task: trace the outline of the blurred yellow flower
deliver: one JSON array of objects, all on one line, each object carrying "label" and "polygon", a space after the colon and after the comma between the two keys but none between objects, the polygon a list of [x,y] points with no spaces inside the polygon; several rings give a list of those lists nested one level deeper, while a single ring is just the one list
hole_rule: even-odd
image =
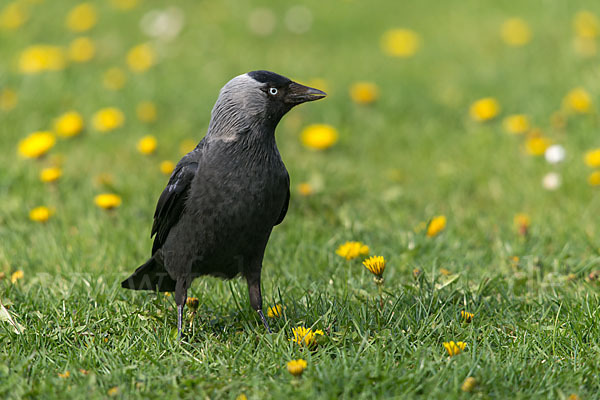
[{"label": "blurred yellow flower", "polygon": [[139,1],[140,0],[110,0],[111,5],[115,8],[117,9],[124,10],[129,10],[134,8],[138,5]]},{"label": "blurred yellow flower", "polygon": [[433,237],[437,235],[444,230],[446,226],[447,220],[445,216],[441,215],[442,216],[435,216],[430,222],[427,228],[427,230],[426,235],[429,237]]},{"label": "blurred yellow flower", "polygon": [[297,189],[299,193],[303,196],[308,196],[313,194],[314,192],[314,190],[311,184],[307,182],[303,182],[299,184],[298,183]]},{"label": "blurred yellow flower", "polygon": [[283,307],[279,304],[277,304],[273,306],[268,308],[267,312],[267,316],[271,318],[280,317],[282,316]]},{"label": "blurred yellow flower", "polygon": [[140,73],[145,71],[150,68],[154,64],[156,59],[156,55],[154,50],[149,43],[145,43],[136,46],[129,50],[127,54],[127,63],[130,69],[134,72]]},{"label": "blurred yellow flower", "polygon": [[48,167],[41,170],[40,175],[40,180],[43,182],[48,183],[57,181],[62,175],[62,171],[60,168],[56,167]]},{"label": "blurred yellow flower", "polygon": [[591,112],[592,107],[592,103],[591,98],[589,94],[584,88],[579,87],[572,90],[567,94],[563,100],[563,106],[566,110],[573,111],[579,113],[587,113]]},{"label": "blurred yellow flower", "polygon": [[[119,388],[118,386],[114,386],[107,391],[107,395],[110,397],[114,397],[118,395],[119,393]],[[106,337],[105,339],[107,339]]]},{"label": "blurred yellow flower", "polygon": [[58,373],[58,376],[63,379],[69,378],[70,376],[70,372],[68,371],[63,372],[65,373]]},{"label": "blurred yellow flower", "polygon": [[292,330],[294,337],[295,338],[290,340],[300,345],[303,345],[309,348],[313,347],[317,344],[316,339],[316,335],[324,335],[323,331],[317,330],[313,332],[311,328],[300,327],[292,328]]},{"label": "blurred yellow flower", "polygon": [[175,163],[171,161],[167,160],[160,162],[160,171],[165,175],[170,175],[174,169],[175,167]]},{"label": "blurred yellow flower", "polygon": [[527,22],[520,18],[509,18],[502,24],[501,31],[501,36],[505,43],[511,46],[522,46],[528,43],[531,39],[531,31]]},{"label": "blurred yellow flower", "polygon": [[587,166],[594,168],[600,167],[600,148],[599,148],[588,151],[585,155],[584,159]]},{"label": "blurred yellow flower", "polygon": [[78,112],[74,111],[70,111],[63,114],[57,118],[54,122],[54,130],[56,134],[60,136],[65,138],[69,138],[80,134],[84,126],[84,122],[82,116]]},{"label": "blurred yellow flower", "polygon": [[94,42],[90,38],[86,37],[80,37],[71,41],[67,50],[70,61],[82,63],[89,61],[94,57],[96,50]]},{"label": "blurred yellow flower", "polygon": [[379,95],[379,90],[378,86],[374,83],[370,82],[356,82],[351,86],[350,91],[350,96],[353,101],[358,104],[368,104],[372,103],[376,101]]},{"label": "blurred yellow flower", "polygon": [[13,284],[20,279],[24,278],[24,272],[21,270],[17,270],[11,274],[11,283],[13,283]]},{"label": "blurred yellow flower", "polygon": [[474,314],[466,311],[461,311],[461,316],[464,322],[468,323],[472,322],[473,317],[474,319]]},{"label": "blurred yellow flower", "polygon": [[43,45],[34,45],[25,49],[21,54],[19,60],[19,71],[25,74],[35,74],[44,71],[56,71],[64,69],[66,65],[66,58],[63,49],[57,46]]},{"label": "blurred yellow flower", "polygon": [[47,131],[39,131],[31,134],[19,142],[18,147],[18,151],[21,156],[25,158],[39,158],[50,150],[55,144],[56,140],[53,134]]},{"label": "blurred yellow flower", "polygon": [[588,39],[594,39],[599,35],[600,31],[600,21],[596,15],[589,11],[579,11],[575,16],[573,20],[573,27],[575,32],[578,37]]},{"label": "blurred yellow flower", "polygon": [[415,31],[408,29],[391,29],[384,33],[381,39],[381,47],[384,53],[390,56],[399,57],[411,57],[416,53],[420,46],[421,38]]},{"label": "blurred yellow flower", "polygon": [[153,102],[147,101],[143,101],[138,104],[136,108],[136,112],[138,119],[142,122],[150,123],[155,121],[157,118],[157,110],[156,106]]},{"label": "blurred yellow flower", "polygon": [[198,309],[199,305],[199,299],[195,297],[187,297],[186,302],[186,306],[188,307],[194,312]]},{"label": "blurred yellow flower", "polygon": [[588,183],[592,186],[600,186],[600,171],[593,171],[588,177]]},{"label": "blurred yellow flower", "polygon": [[16,30],[26,22],[29,17],[29,12],[26,6],[23,2],[19,1],[15,1],[8,4],[0,11],[0,30]]},{"label": "blurred yellow flower", "polygon": [[348,241],[338,247],[336,254],[346,259],[346,260],[350,260],[358,257],[364,255],[368,255],[369,251],[369,247],[361,242],[355,241]]},{"label": "blurred yellow flower", "polygon": [[150,135],[146,135],[138,141],[137,146],[138,151],[143,154],[147,155],[151,154],[156,150],[157,146],[157,140],[154,136]]},{"label": "blurred yellow flower", "polygon": [[13,89],[6,88],[0,91],[0,111],[9,111],[15,108],[18,102],[18,97],[17,93]]},{"label": "blurred yellow flower", "polygon": [[464,381],[461,386],[461,390],[464,392],[471,392],[477,385],[477,380],[473,377],[467,377]]},{"label": "blurred yellow flower", "polygon": [[313,124],[306,127],[301,133],[301,141],[305,147],[317,150],[324,150],[334,145],[338,139],[338,132],[333,126],[325,124]]},{"label": "blurred yellow flower", "polygon": [[516,214],[513,220],[514,225],[520,235],[524,236],[528,234],[530,225],[531,225],[531,220],[529,215],[524,213],[518,213],[520,214]]},{"label": "blurred yellow flower", "polygon": [[500,106],[497,100],[491,97],[486,97],[488,98],[483,98],[476,101],[470,106],[469,112],[472,119],[476,121],[486,121],[492,119],[498,115],[500,111]]},{"label": "blurred yellow flower", "polygon": [[443,344],[444,348],[448,351],[449,356],[454,356],[461,353],[464,349],[466,347],[466,343],[464,342],[457,342],[452,341],[448,342],[444,342]]},{"label": "blurred yellow flower", "polygon": [[528,116],[521,114],[516,114],[514,115],[510,115],[503,119],[503,124],[504,128],[508,133],[515,134],[520,134],[524,133],[529,130],[530,126]]},{"label": "blurred yellow flower", "polygon": [[105,209],[112,209],[120,206],[122,201],[120,196],[110,193],[105,193],[97,195],[94,199],[94,203],[99,207]]},{"label": "blurred yellow flower", "polygon": [[242,393],[238,395],[235,400],[247,400],[247,396],[243,393]]},{"label": "blurred yellow flower", "polygon": [[35,222],[45,222],[50,218],[53,213],[48,207],[42,206],[40,206],[35,208],[30,211],[29,216],[30,220],[34,221]]},{"label": "blurred yellow flower", "polygon": [[180,150],[180,154],[183,155],[187,154],[193,150],[194,150],[197,144],[197,142],[192,139],[185,139],[180,143],[179,150]]},{"label": "blurred yellow flower", "polygon": [[100,110],[95,113],[92,120],[92,124],[95,129],[101,132],[105,132],[113,130],[118,128],[123,125],[125,118],[123,113],[118,109],[113,107],[109,107]]},{"label": "blurred yellow flower", "polygon": [[97,12],[95,6],[89,3],[80,3],[80,4],[71,9],[67,15],[65,21],[66,27],[70,30],[74,32],[83,32],[88,30],[94,27],[97,21]]},{"label": "blurred yellow flower", "polygon": [[534,156],[542,156],[550,145],[552,144],[551,140],[538,134],[533,134],[528,137],[525,143],[525,149],[528,154]]},{"label": "blurred yellow flower", "polygon": [[124,71],[120,68],[116,67],[112,67],[105,71],[103,75],[103,84],[105,88],[115,91],[121,89],[125,85],[127,78]]},{"label": "blurred yellow flower", "polygon": [[300,377],[306,368],[307,367],[307,363],[305,360],[301,359],[296,359],[298,360],[292,360],[287,363],[287,369],[289,373],[295,377]]},{"label": "blurred yellow flower", "polygon": [[379,278],[381,278],[385,270],[386,265],[386,261],[383,256],[371,256],[362,262],[366,269],[367,269],[373,274]]}]

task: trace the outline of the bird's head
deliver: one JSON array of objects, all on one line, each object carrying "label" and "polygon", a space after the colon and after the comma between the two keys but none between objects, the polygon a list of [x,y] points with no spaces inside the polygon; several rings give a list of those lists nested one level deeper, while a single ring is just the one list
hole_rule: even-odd
[{"label": "bird's head", "polygon": [[283,116],[293,107],[305,102],[317,100],[325,97],[326,93],[317,89],[302,85],[276,73],[262,70],[258,70],[237,76],[231,80],[221,89],[218,100],[213,108],[211,122],[209,128],[209,135],[225,140],[234,141],[240,133],[248,129],[274,129]]}]

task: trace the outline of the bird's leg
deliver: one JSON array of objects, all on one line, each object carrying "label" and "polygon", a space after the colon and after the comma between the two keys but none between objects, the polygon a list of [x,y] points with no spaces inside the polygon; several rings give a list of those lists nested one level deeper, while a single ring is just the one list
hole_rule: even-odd
[{"label": "bird's leg", "polygon": [[178,317],[177,330],[178,328],[178,340],[181,341],[182,333],[182,324],[183,314],[184,304],[180,304],[182,305],[177,305]]},{"label": "bird's leg", "polygon": [[249,293],[250,303],[252,307],[259,315],[268,333],[272,333],[268,323],[263,313],[262,308],[262,298],[260,284],[260,272],[252,276],[247,278],[248,286]]},{"label": "bird's leg", "polygon": [[178,340],[181,341],[182,333],[182,329],[183,311],[187,298],[187,291],[186,282],[185,278],[179,278],[176,283],[175,292],[175,301],[177,306],[178,316],[178,322],[177,326],[178,330]]}]

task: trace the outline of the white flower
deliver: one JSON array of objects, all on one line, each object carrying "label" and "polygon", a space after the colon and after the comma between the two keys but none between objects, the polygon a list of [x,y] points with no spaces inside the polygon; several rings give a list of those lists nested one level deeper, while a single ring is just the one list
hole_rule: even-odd
[{"label": "white flower", "polygon": [[555,164],[563,161],[566,153],[564,147],[560,145],[556,144],[547,148],[545,152],[545,157],[548,163]]},{"label": "white flower", "polygon": [[148,36],[168,41],[174,39],[180,32],[183,27],[185,17],[183,11],[177,7],[169,7],[164,10],[152,10],[146,13],[142,18],[140,22],[141,30]]},{"label": "white flower", "polygon": [[561,177],[558,173],[552,172],[550,172],[543,177],[542,181],[542,185],[545,189],[553,191],[559,188],[561,184]]}]

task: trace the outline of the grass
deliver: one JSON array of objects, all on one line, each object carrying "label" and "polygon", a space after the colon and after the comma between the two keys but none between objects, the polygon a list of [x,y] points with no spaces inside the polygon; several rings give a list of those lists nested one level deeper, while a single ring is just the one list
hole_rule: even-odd
[{"label": "grass", "polygon": [[[66,45],[76,36],[61,23],[72,3],[48,1],[32,6],[29,21],[16,32],[0,31],[0,88],[15,88],[20,98],[15,110],[0,113],[0,270],[7,275],[0,283],[0,299],[24,331],[17,335],[6,321],[0,323],[0,395],[4,398],[103,398],[110,395],[127,398],[257,398],[566,398],[573,393],[592,399],[600,390],[597,367],[600,360],[600,298],[596,282],[586,277],[600,268],[600,199],[597,188],[588,185],[583,153],[600,146],[598,113],[569,116],[565,127],[554,127],[549,120],[568,91],[581,85],[598,105],[598,54],[583,58],[573,50],[572,18],[579,9],[600,10],[588,2],[431,2],[302,2],[313,12],[312,28],[302,36],[287,31],[284,20],[289,5],[267,3],[278,19],[272,36],[252,36],[245,23],[254,6],[247,2],[180,2],[187,23],[177,39],[160,47],[161,61],[142,75],[126,70],[126,50],[147,40],[137,27],[141,16],[160,4],[149,0],[123,13],[98,0],[99,23],[88,33],[99,50],[94,61],[28,77],[18,72],[18,56],[26,46],[39,43]],[[330,98],[294,109],[282,122],[277,133],[279,147],[291,175],[292,199],[286,221],[274,230],[266,252],[263,273],[264,305],[283,304],[285,316],[271,320],[274,333],[269,336],[248,304],[245,282],[197,279],[189,294],[200,298],[200,307],[181,344],[175,340],[176,314],[172,297],[123,290],[118,283],[147,258],[151,245],[149,234],[155,203],[166,182],[157,165],[166,158],[177,162],[181,140],[202,138],[219,88],[232,76],[263,67],[306,82],[318,76],[326,81]],[[119,107],[127,115],[124,127],[103,135],[88,127],[80,137],[59,141],[46,159],[20,160],[16,150],[19,139],[36,130],[51,128],[54,117],[74,108],[89,122],[94,111],[107,106]],[[554,166],[523,152],[524,138],[503,132],[501,117],[522,112],[568,155],[563,163]],[[361,240],[388,260],[383,298],[360,260],[345,261],[334,252],[345,240]],[[393,27],[407,27],[421,34],[422,45],[413,58],[388,58],[378,47],[382,33]],[[304,149],[298,139],[302,127],[320,121],[337,127],[341,140],[325,153]],[[507,47],[498,36],[502,21],[511,16],[522,16],[533,30],[532,42],[521,48]],[[469,120],[468,109],[473,100],[493,95],[503,107],[499,118],[484,124]],[[349,85],[360,79],[378,84],[381,97],[372,106],[353,105],[347,94]],[[290,342],[293,327],[302,325],[326,332],[313,352]],[[63,178],[55,185],[39,183],[39,171],[59,154],[64,157]],[[102,86],[102,73],[112,66],[124,67],[128,80],[123,90],[112,92]],[[135,120],[135,104],[148,99],[158,104],[159,118],[152,126]],[[109,190],[123,197],[123,205],[111,213],[94,207],[93,196]],[[436,215],[446,215],[449,224],[441,234],[430,239],[418,228]],[[28,211],[39,204],[56,208],[56,213],[45,225],[29,221]],[[146,134],[154,134],[160,144],[154,156],[137,153],[135,143]],[[294,380],[287,372],[286,362],[297,357],[309,362],[302,378]],[[540,179],[550,171],[560,173],[563,183],[557,191],[543,190]],[[515,213],[528,213],[532,222],[527,235],[519,235],[512,224]],[[451,340],[467,342],[465,352],[449,359],[441,343]],[[463,393],[460,386],[468,375],[479,381],[473,392]],[[310,181],[317,193],[302,197],[295,186]],[[113,175],[114,183],[105,186],[94,178],[103,172]],[[461,310],[475,313],[471,324],[460,321]],[[18,269],[25,275],[13,285],[9,278]]]}]

